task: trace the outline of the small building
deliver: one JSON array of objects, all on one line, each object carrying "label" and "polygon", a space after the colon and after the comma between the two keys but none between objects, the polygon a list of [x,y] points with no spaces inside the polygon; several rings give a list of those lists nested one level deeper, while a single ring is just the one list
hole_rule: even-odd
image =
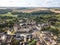
[{"label": "small building", "polygon": [[37,40],[36,45],[41,45],[39,40],[38,42]]},{"label": "small building", "polygon": [[5,42],[7,38],[7,37],[4,33],[0,33],[0,41]]},{"label": "small building", "polygon": [[16,39],[19,40],[24,40],[24,42],[30,41],[32,38],[32,34],[26,33],[16,33]]}]

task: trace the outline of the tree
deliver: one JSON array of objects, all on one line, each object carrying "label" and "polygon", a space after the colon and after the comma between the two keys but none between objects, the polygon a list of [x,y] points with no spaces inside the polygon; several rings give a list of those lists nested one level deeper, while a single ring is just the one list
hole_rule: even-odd
[{"label": "tree", "polygon": [[19,43],[20,41],[13,38],[12,40],[12,44],[10,45],[19,45]]}]

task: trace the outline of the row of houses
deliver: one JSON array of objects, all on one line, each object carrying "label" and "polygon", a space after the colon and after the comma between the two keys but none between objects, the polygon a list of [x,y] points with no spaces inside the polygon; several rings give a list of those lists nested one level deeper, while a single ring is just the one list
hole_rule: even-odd
[{"label": "row of houses", "polygon": [[51,32],[47,31],[42,31],[42,33],[40,35],[43,39],[47,45],[58,45],[57,42],[57,36],[55,39],[54,36]]},{"label": "row of houses", "polygon": [[[40,41],[39,41],[39,36],[40,36],[40,34],[42,27],[49,27],[50,25],[49,23],[42,23],[42,24],[38,24],[34,20],[24,19],[23,20],[19,20],[19,22],[16,22],[14,24],[13,27],[8,27],[6,28],[7,29],[7,32],[6,33],[2,33],[0,34],[0,44],[3,44],[6,43],[7,44],[13,43],[11,42],[13,38],[20,41],[20,45],[22,45],[23,42],[23,45],[28,45],[26,44],[28,41],[35,40],[37,44],[36,45],[38,45],[38,43],[39,43],[39,45],[42,43],[39,43]],[[49,39],[49,38],[52,38],[53,37],[53,34],[50,32],[50,34],[48,32],[42,32],[41,34],[43,34],[43,39],[45,40],[46,39],[46,37]],[[35,32],[37,32],[38,33],[39,32],[38,36],[37,35],[35,35],[36,33]],[[39,31],[37,32],[37,31]],[[40,38],[41,39],[41,38]],[[42,40],[41,40],[42,41]],[[43,41],[44,42],[44,41]],[[54,41],[53,42],[54,42]]]},{"label": "row of houses", "polygon": [[11,44],[12,38],[12,36],[10,35],[8,35],[4,33],[0,33],[0,45],[2,45]]}]

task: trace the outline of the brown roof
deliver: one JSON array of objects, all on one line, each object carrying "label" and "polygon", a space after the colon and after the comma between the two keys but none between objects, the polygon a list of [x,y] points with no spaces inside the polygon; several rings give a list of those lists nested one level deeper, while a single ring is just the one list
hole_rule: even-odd
[{"label": "brown roof", "polygon": [[36,45],[41,45],[39,40],[38,42],[37,40]]}]

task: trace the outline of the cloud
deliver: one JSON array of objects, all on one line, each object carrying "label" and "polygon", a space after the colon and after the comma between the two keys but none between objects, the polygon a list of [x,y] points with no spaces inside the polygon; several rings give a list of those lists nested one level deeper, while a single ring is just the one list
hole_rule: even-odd
[{"label": "cloud", "polygon": [[4,7],[4,6],[7,7],[60,7],[60,0],[0,0],[0,8],[1,6]]}]

